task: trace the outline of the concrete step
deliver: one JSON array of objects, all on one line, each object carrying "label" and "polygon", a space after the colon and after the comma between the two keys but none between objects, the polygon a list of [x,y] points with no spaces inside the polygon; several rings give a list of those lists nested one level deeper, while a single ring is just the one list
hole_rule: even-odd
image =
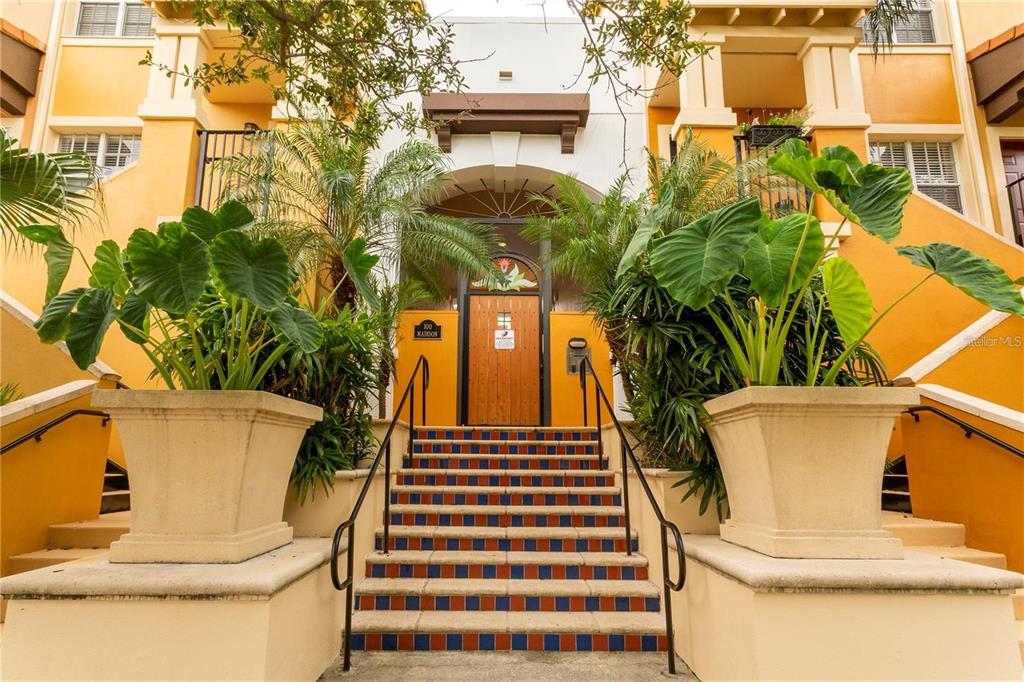
[{"label": "concrete step", "polygon": [[657,588],[649,581],[632,580],[614,581],[555,580],[510,580],[367,578],[356,589],[356,606],[362,610],[422,611],[490,611],[501,612],[520,611],[553,612],[660,612],[660,601]]},{"label": "concrete step", "polygon": [[422,612],[359,611],[354,614],[352,648],[356,650],[379,651],[598,651],[663,651],[666,647],[664,618],[656,613],[582,612],[578,613],[502,612],[460,612],[455,616],[444,611]]},{"label": "concrete step", "polygon": [[961,524],[917,518],[911,515],[897,512],[888,512],[882,511],[882,524],[884,529],[891,532],[902,541],[906,547],[929,546],[957,547],[965,544],[965,527]]},{"label": "concrete step", "polygon": [[909,492],[909,476],[906,474],[896,474],[886,473],[883,477],[883,491],[894,491]]},{"label": "concrete step", "polygon": [[130,510],[130,492],[127,490],[114,490],[112,491],[104,491],[101,498],[100,513],[103,514],[127,511]]},{"label": "concrete step", "polygon": [[594,455],[569,454],[563,455],[531,455],[527,454],[511,456],[506,454],[460,454],[438,453],[416,453],[410,459],[408,468],[437,469],[481,470],[538,471],[600,471],[599,463]]},{"label": "concrete step", "polygon": [[938,546],[921,546],[917,545],[909,548],[913,551],[921,552],[944,558],[996,568],[1005,569],[1007,564],[1005,555],[963,546],[958,547]]},{"label": "concrete step", "polygon": [[393,551],[389,554],[372,553],[366,557],[366,576],[376,578],[414,578],[530,580],[648,580],[647,560],[644,556],[597,552],[507,552],[415,551]]},{"label": "concrete step", "polygon": [[611,487],[615,485],[615,476],[610,473],[575,471],[528,472],[522,471],[486,471],[474,472],[468,471],[446,472],[430,469],[404,468],[397,473],[397,485],[426,486],[434,486],[447,485],[463,487],[507,487],[511,488],[535,486],[540,487]]},{"label": "concrete step", "polygon": [[596,429],[556,427],[533,427],[527,428],[505,427],[467,427],[439,426],[437,427],[421,427],[414,430],[415,439],[460,440],[480,440],[513,442],[539,440],[574,442],[597,440]]},{"label": "concrete step", "polygon": [[52,548],[108,548],[110,544],[129,531],[130,523],[130,512],[122,511],[113,513],[100,515],[99,518],[84,521],[50,525],[48,532],[48,546]]},{"label": "concrete step", "polygon": [[[394,525],[389,528],[390,546],[391,551],[417,550],[474,551],[530,551],[625,552],[625,534],[623,528],[558,527],[528,528],[473,526],[418,526]],[[376,550],[383,548],[383,527],[376,530]],[[633,528],[631,534],[633,551],[638,550],[638,534]]]},{"label": "concrete step", "polygon": [[460,526],[515,527],[531,528],[538,527],[617,527],[624,525],[624,515],[621,507],[609,506],[524,506],[416,505],[392,504],[390,523],[398,525]]},{"label": "concrete step", "polygon": [[69,549],[45,549],[13,556],[8,559],[9,574],[14,574],[46,567],[77,560],[91,558],[104,554],[109,550],[102,548],[90,549],[82,548],[73,548]]},{"label": "concrete step", "polygon": [[129,490],[129,480],[127,474],[120,472],[115,472],[107,471],[104,476],[104,491],[123,490]]},{"label": "concrete step", "polygon": [[605,487],[529,486],[462,486],[398,485],[392,487],[392,504],[473,505],[621,505],[620,488],[609,486]]}]

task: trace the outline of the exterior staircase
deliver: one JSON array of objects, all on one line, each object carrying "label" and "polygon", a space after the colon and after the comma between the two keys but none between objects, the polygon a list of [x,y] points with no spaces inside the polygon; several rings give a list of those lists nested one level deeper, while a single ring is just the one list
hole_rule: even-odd
[{"label": "exterior staircase", "polygon": [[[414,452],[391,491],[390,553],[383,553],[383,528],[377,529],[377,550],[366,557],[366,578],[355,587],[356,609],[353,619],[352,650],[373,651],[665,651],[666,637],[658,587],[648,580],[648,560],[640,554],[627,555],[621,494],[613,474],[600,470],[595,430],[555,428],[429,428],[416,430]],[[630,540],[634,552],[638,543],[635,532]]]},{"label": "exterior staircase", "polygon": [[50,525],[48,531],[47,548],[10,557],[8,574],[14,574],[75,560],[93,557],[107,552],[111,543],[129,530],[130,515],[128,511],[101,514],[98,518],[85,521]]},{"label": "exterior staircase", "polygon": [[[940,558],[957,560],[1006,570],[1006,557],[1002,554],[972,548],[965,545],[965,527],[961,524],[917,518],[909,514],[887,511],[883,511],[883,528],[891,532],[901,540],[906,548],[916,551],[931,554]],[[1018,589],[1013,597],[1013,605],[1016,622],[1017,634],[1022,660],[1024,660],[1024,589]]]}]

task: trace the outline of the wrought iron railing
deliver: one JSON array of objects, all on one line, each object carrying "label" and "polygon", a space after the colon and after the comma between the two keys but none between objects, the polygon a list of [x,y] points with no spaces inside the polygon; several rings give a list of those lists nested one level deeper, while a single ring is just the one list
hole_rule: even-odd
[{"label": "wrought iron railing", "polygon": [[[619,437],[622,473],[622,494],[624,510],[624,525],[627,555],[632,555],[632,546],[629,498],[628,469],[631,462],[641,486],[657,517],[660,527],[661,555],[663,586],[663,602],[666,624],[668,667],[669,674],[674,675],[676,670],[671,602],[671,592],[682,590],[686,577],[685,553],[682,536],[677,526],[665,517],[647,481],[641,465],[627,438],[625,431],[615,414],[614,408],[598,378],[589,359],[584,357],[580,364],[580,385],[582,394],[584,426],[589,426],[587,398],[587,375],[589,371],[593,379],[596,408],[596,426],[600,468],[605,468],[602,435],[602,403],[606,407]],[[673,533],[678,564],[678,577],[676,581],[671,581],[668,548],[667,532]]]},{"label": "wrought iron railing", "polygon": [[920,413],[925,412],[934,414],[956,425],[963,431],[966,439],[975,435],[1020,458],[1024,459],[1024,451],[949,413],[929,405],[911,407],[906,410],[914,419],[915,423],[920,421]]},{"label": "wrought iron railing", "polygon": [[[413,455],[415,435],[415,385],[418,377],[421,381],[421,423],[426,425],[427,391],[429,384],[429,364],[425,356],[420,355],[409,379],[363,485],[347,520],[338,525],[333,537],[330,562],[331,580],[336,590],[346,590],[343,652],[343,671],[350,670],[352,617],[353,611],[354,545],[356,520],[383,457],[384,460],[384,526],[381,553],[388,554],[390,550],[390,536],[391,438],[405,405],[409,404],[408,423],[409,432],[407,456],[411,459]],[[346,552],[346,579],[341,581],[338,571],[338,561],[341,539],[346,530],[348,531],[348,544]]]},{"label": "wrought iron railing", "polygon": [[764,210],[775,218],[794,212],[806,212],[810,210],[812,193],[794,180],[769,173],[763,164],[742,165],[758,154],[764,154],[780,144],[786,139],[794,137],[810,142],[811,137],[801,137],[799,133],[779,136],[758,136],[749,134],[763,128],[771,132],[773,128],[778,128],[783,132],[788,132],[789,128],[768,126],[754,129],[745,134],[734,136],[735,156],[739,168],[738,175],[738,187],[740,197],[757,196]]},{"label": "wrought iron railing", "polygon": [[1018,245],[1024,246],[1024,221],[1021,217],[1024,213],[1024,175],[1022,177],[1006,185],[1006,188],[1013,228],[1014,238]]},{"label": "wrought iron railing", "polygon": [[87,409],[75,409],[67,412],[44,424],[6,445],[0,446],[0,455],[5,453],[29,441],[40,442],[45,434],[51,429],[68,420],[76,416],[89,416],[102,418],[101,427],[105,427],[111,419],[110,415],[102,411]]},{"label": "wrought iron railing", "polygon": [[194,200],[195,205],[211,210],[219,204],[223,196],[231,189],[232,180],[224,168],[224,163],[236,158],[264,153],[263,139],[258,128],[248,128],[243,130],[201,130],[196,132],[199,137],[199,150],[196,169]]}]

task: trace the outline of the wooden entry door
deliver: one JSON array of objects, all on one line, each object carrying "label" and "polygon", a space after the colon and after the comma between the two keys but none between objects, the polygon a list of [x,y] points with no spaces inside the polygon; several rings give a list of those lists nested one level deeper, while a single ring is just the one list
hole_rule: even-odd
[{"label": "wooden entry door", "polygon": [[1024,141],[1002,141],[1002,159],[1005,172],[1006,185],[1010,202],[1010,209],[1016,219],[1014,223],[1017,227],[1018,233],[1014,236],[1018,244],[1024,244],[1024,183],[1018,181],[1024,177]]},{"label": "wooden entry door", "polygon": [[468,353],[467,374],[468,384],[467,409],[468,423],[475,425],[539,425],[541,420],[540,319],[540,298],[534,295],[470,295],[468,310]]}]

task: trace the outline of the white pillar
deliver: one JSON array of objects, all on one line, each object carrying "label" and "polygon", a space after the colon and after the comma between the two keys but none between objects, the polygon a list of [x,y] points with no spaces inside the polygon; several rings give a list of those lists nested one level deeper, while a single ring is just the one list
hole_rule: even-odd
[{"label": "white pillar", "polygon": [[712,127],[734,127],[737,123],[736,115],[724,104],[724,83],[721,46],[724,42],[724,36],[705,36],[701,39],[708,48],[708,52],[690,63],[679,77],[680,111],[673,127],[673,135],[677,134],[680,128],[689,126]]},{"label": "white pillar", "polygon": [[853,44],[836,44],[810,39],[797,55],[803,67],[807,106],[809,112],[808,125],[816,128],[829,127],[868,127],[871,119],[865,111],[863,96]]},{"label": "white pillar", "polygon": [[195,119],[205,127],[206,116],[202,92],[180,74],[186,66],[190,71],[205,62],[210,45],[204,29],[193,24],[178,20],[155,17],[153,27],[156,41],[153,51],[153,63],[169,67],[175,72],[169,78],[164,70],[151,66],[146,98],[139,108],[139,116],[144,119]]}]

